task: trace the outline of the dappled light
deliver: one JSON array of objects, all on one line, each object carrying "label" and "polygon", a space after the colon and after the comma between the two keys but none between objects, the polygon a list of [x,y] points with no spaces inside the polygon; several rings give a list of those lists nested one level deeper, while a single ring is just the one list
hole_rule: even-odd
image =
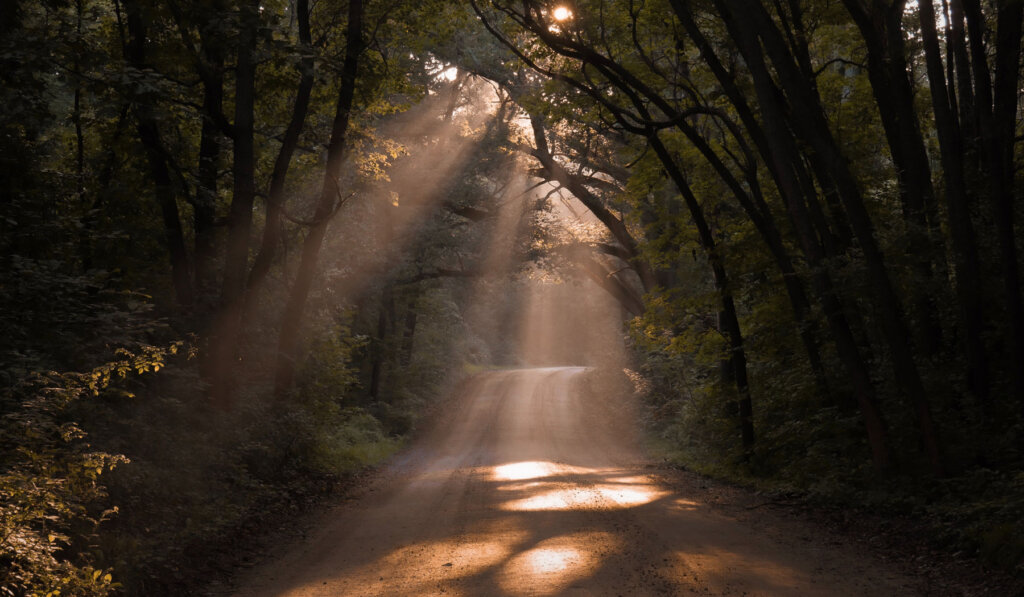
[{"label": "dappled light", "polygon": [[517,481],[525,479],[533,479],[545,477],[552,473],[555,468],[551,463],[531,461],[532,462],[521,462],[503,465],[498,466],[494,468],[493,477],[497,480],[502,480]]},{"label": "dappled light", "polygon": [[511,562],[512,566],[518,564],[524,567],[527,574],[540,576],[563,572],[580,563],[581,557],[580,551],[574,547],[555,548],[551,547],[538,547],[524,553],[517,558],[522,562]]},{"label": "dappled light", "polygon": [[598,485],[582,488],[548,489],[537,488],[538,494],[530,497],[505,503],[502,508],[516,511],[547,510],[593,509],[625,508],[637,506],[650,502],[665,494],[656,490],[640,486],[624,487],[609,485]]},{"label": "dappled light", "polygon": [[591,575],[600,563],[599,553],[616,547],[615,538],[611,535],[603,533],[576,533],[546,540],[512,558],[504,564],[497,577],[499,585],[508,595],[553,595],[562,592],[575,581]]},{"label": "dappled light", "polygon": [[[516,511],[570,510],[628,508],[643,505],[663,496],[667,493],[647,477],[606,477],[619,471],[612,469],[598,469],[566,466],[548,462],[524,462],[496,467],[494,477],[499,480],[530,481],[498,488],[528,494],[528,497],[508,501],[500,505],[502,509]],[[595,482],[598,478],[605,482]]]}]

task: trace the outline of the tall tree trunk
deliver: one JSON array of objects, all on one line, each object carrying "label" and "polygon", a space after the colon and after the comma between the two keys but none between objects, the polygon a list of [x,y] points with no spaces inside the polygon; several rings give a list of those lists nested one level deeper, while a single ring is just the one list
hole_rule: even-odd
[{"label": "tall tree trunk", "polygon": [[209,365],[211,399],[214,405],[223,409],[230,409],[233,402],[234,375],[242,327],[242,300],[244,295],[255,192],[255,158],[254,125],[256,63],[255,59],[256,35],[259,22],[259,0],[247,0],[240,8],[240,25],[235,90],[233,162],[233,195],[228,220],[228,231],[221,300],[211,353],[212,361]]},{"label": "tall tree trunk", "polygon": [[1021,301],[1021,284],[1018,266],[1018,252],[1015,239],[1014,196],[1014,149],[1016,141],[1019,74],[1024,3],[1012,0],[998,1],[993,114],[991,135],[984,140],[989,147],[989,163],[992,169],[990,191],[998,240],[1003,282],[1003,300],[1008,324],[1006,330],[1008,349],[1007,369],[1011,372],[1015,397],[1024,405],[1024,312]]},{"label": "tall tree trunk", "polygon": [[[951,67],[955,76],[947,76],[951,86],[950,97],[956,96],[956,100],[964,141],[966,147],[965,158],[975,163],[971,165],[977,168],[978,139],[977,139],[979,124],[970,63],[964,27],[965,19],[963,6],[961,0],[943,0],[944,9],[948,5],[947,43],[947,73]],[[954,95],[953,80],[957,81]]]},{"label": "tall tree trunk", "polygon": [[[84,137],[82,119],[82,83],[78,76],[81,71],[79,56],[76,52],[73,62],[73,69],[76,77],[73,100],[73,105],[71,119],[75,129],[76,179],[76,200],[81,204],[86,204],[85,161]],[[82,0],[75,0],[76,16],[76,35],[81,37],[82,31],[84,4]],[[91,256],[87,250],[82,252],[81,259],[84,270],[88,270]],[[87,242],[83,247],[88,248]]]},{"label": "tall tree trunk", "polygon": [[195,200],[193,219],[195,238],[195,271],[196,287],[202,302],[211,303],[215,297],[216,217],[222,131],[216,120],[223,110],[224,80],[224,58],[217,32],[213,30],[201,31],[202,55],[203,67],[206,73],[204,77],[203,116],[199,148],[198,185]]},{"label": "tall tree trunk", "polygon": [[[193,296],[189,263],[177,202],[176,192],[173,184],[165,150],[161,140],[158,126],[150,102],[152,97],[140,98],[140,102],[135,108],[138,135],[145,152],[154,184],[156,197],[161,212],[170,260],[172,279],[177,301],[182,306],[192,305]],[[129,37],[126,53],[129,62],[135,69],[146,69],[146,20],[138,1],[127,1],[125,5]]]},{"label": "tall tree trunk", "polygon": [[[203,85],[203,101],[200,113],[201,121],[196,192],[193,198],[194,262],[195,287],[197,298],[196,313],[204,322],[215,310],[216,209],[218,196],[221,137],[225,135],[232,136],[231,128],[223,114],[224,78],[224,57],[221,24],[226,15],[222,0],[211,0],[188,16],[177,0],[165,0],[165,5],[173,17],[183,44],[192,52],[196,71]],[[200,47],[196,49],[191,29],[193,22],[198,27]]]},{"label": "tall tree trunk", "polygon": [[[76,179],[76,199],[79,204],[86,207],[86,211],[81,220],[81,229],[78,242],[80,259],[83,271],[87,271],[92,268],[91,233],[91,210],[88,206],[89,202],[86,195],[84,135],[82,121],[82,81],[77,79],[77,73],[82,72],[78,55],[76,53],[73,63],[73,69],[76,74],[76,78],[71,119],[75,129]],[[83,20],[83,0],[76,0],[75,4],[76,12],[76,35],[81,36]]]},{"label": "tall tree trunk", "polygon": [[704,157],[728,188],[756,228],[760,237],[767,247],[782,275],[783,284],[786,289],[808,360],[820,390],[827,391],[821,359],[815,336],[816,324],[810,317],[810,305],[769,207],[760,195],[757,177],[756,165],[751,165],[746,189],[722,161],[708,142],[698,131],[684,121],[680,121],[677,126]]},{"label": "tall tree trunk", "polygon": [[418,318],[418,312],[416,308],[416,301],[412,300],[408,304],[405,317],[401,349],[401,364],[406,367],[411,363],[413,354],[415,334]]},{"label": "tall tree trunk", "polygon": [[320,196],[317,203],[313,223],[304,241],[302,256],[294,283],[282,318],[278,349],[278,357],[275,390],[277,396],[282,397],[292,383],[298,356],[301,325],[306,303],[316,269],[319,254],[331,215],[335,211],[340,192],[338,179],[354,96],[358,69],[358,61],[363,48],[362,32],[363,0],[349,0],[346,48],[341,75],[341,83],[331,136],[327,151],[327,161]]},{"label": "tall tree trunk", "polygon": [[[988,401],[989,391],[988,359],[982,335],[984,318],[980,291],[981,281],[975,234],[968,205],[968,192],[964,174],[962,154],[963,148],[960,129],[949,102],[937,34],[935,13],[931,3],[920,3],[919,7],[927,70],[946,186],[945,191],[956,266],[956,288],[965,340],[965,349],[968,361],[968,386],[982,404]],[[986,91],[978,96],[983,105],[989,101],[990,94]],[[989,86],[987,74],[983,86]]]},{"label": "tall tree trunk", "polygon": [[383,373],[384,363],[386,359],[387,338],[389,326],[393,319],[394,303],[391,285],[386,285],[381,293],[381,300],[378,311],[378,321],[374,346],[371,356],[371,377],[369,387],[369,395],[375,400],[379,399]]},{"label": "tall tree trunk", "polygon": [[249,292],[248,301],[252,301],[269,271],[281,242],[283,230],[283,217],[285,197],[285,184],[289,168],[307,116],[314,79],[314,60],[310,29],[309,0],[297,0],[296,5],[299,39],[302,56],[299,63],[300,79],[293,105],[291,118],[282,138],[281,145],[272,170],[270,187],[266,203],[266,215],[261,247],[256,257],[249,276]]},{"label": "tall tree trunk", "polygon": [[[725,68],[715,51],[694,20],[691,8],[684,0],[672,0],[672,8],[682,25],[701,52],[701,56],[719,82],[762,159],[766,164],[771,175],[784,200],[796,193],[799,186],[790,180],[788,188],[780,178],[777,162],[772,158],[778,156],[762,127],[755,117],[745,95],[739,88],[732,73]],[[772,226],[759,229],[781,272],[808,359],[820,390],[827,392],[827,384],[821,360],[817,337],[817,323],[811,315],[809,302],[791,260],[785,250],[780,233],[770,218],[770,209],[761,199],[759,209],[754,209],[743,205],[749,216],[761,212]],[[756,176],[755,172],[748,186],[755,189]],[[796,168],[801,162],[795,162],[790,165]],[[761,218],[753,219],[756,226]],[[808,185],[813,194],[813,185]]]}]

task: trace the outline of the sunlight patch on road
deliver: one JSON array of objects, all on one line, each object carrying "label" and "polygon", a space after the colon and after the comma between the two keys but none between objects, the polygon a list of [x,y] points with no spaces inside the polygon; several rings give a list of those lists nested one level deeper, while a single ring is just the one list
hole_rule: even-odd
[{"label": "sunlight patch on road", "polygon": [[556,476],[571,475],[582,475],[603,474],[605,470],[579,467],[548,461],[522,461],[494,467],[491,473],[491,479],[498,481],[516,481],[539,480]]},{"label": "sunlight patch on road", "polygon": [[515,511],[584,510],[617,509],[635,507],[649,503],[669,493],[648,484],[627,485],[609,484],[559,484],[537,484],[553,487],[545,491],[541,491],[531,496],[505,502],[501,509]]},{"label": "sunlight patch on road", "polygon": [[533,548],[516,555],[503,566],[498,576],[498,582],[505,591],[513,595],[551,595],[561,593],[573,583],[593,574],[601,564],[601,555],[614,550],[619,546],[619,542],[611,533],[576,533],[550,539],[539,543]]},{"label": "sunlight patch on road", "polygon": [[581,554],[576,548],[555,548],[535,549],[525,554],[525,563],[531,574],[547,574],[559,572],[569,568],[580,562]]},{"label": "sunlight patch on road", "polygon": [[546,461],[522,461],[494,467],[490,477],[495,481],[508,482],[497,488],[502,491],[521,494],[527,496],[507,501],[500,507],[505,510],[522,511],[618,509],[643,505],[665,496],[668,492],[655,485],[648,476],[614,476],[618,469],[588,468],[578,467]]},{"label": "sunlight patch on road", "polygon": [[675,510],[682,511],[694,511],[698,509],[700,505],[699,503],[694,501],[680,498],[672,501],[671,504],[671,508]]},{"label": "sunlight patch on road", "polygon": [[503,484],[497,487],[497,491],[508,492],[530,493],[543,490],[544,488],[552,486],[553,484],[549,482],[531,480],[526,481]]},{"label": "sunlight patch on road", "polygon": [[652,487],[643,485],[626,486],[626,487],[614,485],[600,485],[592,489],[599,494],[601,499],[606,501],[611,502],[620,507],[632,507],[648,503],[666,494],[668,492],[658,490]]},{"label": "sunlight patch on road", "polygon": [[502,505],[502,509],[514,511],[534,511],[557,510],[582,509],[583,502],[574,493],[573,489],[564,489],[544,492],[528,498],[510,501]]},{"label": "sunlight patch on road", "polygon": [[493,479],[501,481],[517,481],[530,479],[542,478],[551,475],[557,465],[549,462],[535,461],[527,461],[525,462],[518,462],[495,467],[493,474]]},{"label": "sunlight patch on road", "polygon": [[651,483],[651,479],[644,476],[621,476],[617,477],[612,477],[607,479],[607,483],[613,483],[633,485],[643,485]]}]

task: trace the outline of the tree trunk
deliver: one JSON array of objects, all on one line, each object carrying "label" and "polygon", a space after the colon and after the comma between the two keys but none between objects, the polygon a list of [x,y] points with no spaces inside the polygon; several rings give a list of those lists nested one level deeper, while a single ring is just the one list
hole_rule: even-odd
[{"label": "tree trunk", "polygon": [[416,326],[417,328],[418,313],[416,309],[416,301],[414,300],[408,304],[405,316],[401,350],[401,364],[406,367],[411,363],[413,354]]},{"label": "tree trunk", "polygon": [[1008,346],[1007,367],[1012,376],[1014,396],[1024,405],[1024,309],[1021,302],[1021,285],[1018,264],[1018,252],[1015,239],[1014,196],[1014,149],[1016,141],[1019,72],[1024,5],[1019,1],[1001,0],[998,5],[995,76],[993,94],[993,125],[990,138],[983,139],[989,147],[989,163],[993,170],[990,177],[993,212],[997,233],[1004,288],[1003,303],[1009,325],[1005,326]]},{"label": "tree trunk", "polygon": [[202,302],[210,303],[214,300],[216,244],[216,216],[222,132],[215,120],[222,112],[224,89],[223,66],[224,56],[215,32],[201,32],[204,67],[208,74],[204,79],[203,114],[199,151],[198,182],[194,208],[195,250],[195,269],[196,287]]},{"label": "tree trunk", "polygon": [[298,353],[302,318],[316,268],[319,254],[329,221],[339,199],[340,189],[337,182],[342,161],[344,145],[349,123],[355,90],[359,56],[363,49],[362,32],[363,0],[350,0],[349,6],[345,58],[342,66],[341,81],[337,107],[327,152],[327,163],[319,199],[315,210],[314,221],[304,241],[302,256],[294,284],[282,318],[278,349],[278,359],[275,383],[275,393],[280,399],[292,384]]},{"label": "tree trunk", "polygon": [[[740,91],[733,76],[724,66],[693,18],[692,12],[683,0],[672,0],[672,7],[684,28],[701,51],[701,55],[719,82],[761,157],[767,165],[770,174],[785,201],[796,193],[799,186],[792,179],[785,183],[780,178],[779,166],[773,158],[777,155],[772,143],[755,117],[747,101],[745,94]],[[785,250],[779,230],[772,224],[771,228],[760,231],[781,272],[808,359],[822,392],[828,391],[817,338],[817,323],[811,315],[809,302],[791,260]],[[769,220],[771,211],[762,199],[759,210]],[[745,206],[748,216],[759,211]],[[797,167],[801,162],[796,161],[788,166]],[[753,181],[748,186],[753,189],[755,185]]]},{"label": "tree trunk", "polygon": [[378,311],[378,321],[374,346],[371,355],[371,375],[369,387],[369,395],[375,400],[379,399],[383,373],[384,362],[386,358],[387,337],[389,325],[393,318],[394,301],[391,286],[389,285],[382,290],[380,303]]},{"label": "tree trunk", "polygon": [[291,118],[282,139],[280,148],[272,170],[270,187],[266,203],[266,218],[260,251],[256,257],[249,278],[249,301],[253,300],[255,295],[269,271],[281,242],[283,230],[283,217],[285,198],[285,184],[292,157],[296,149],[307,116],[314,79],[314,64],[309,19],[309,0],[297,0],[296,5],[300,46],[302,53],[299,65],[300,79],[293,105]]},{"label": "tree trunk", "polygon": [[242,327],[242,300],[244,295],[255,192],[255,158],[254,125],[256,64],[255,60],[256,34],[259,23],[258,0],[248,0],[240,9],[240,24],[235,92],[233,162],[233,196],[228,219],[228,231],[220,309],[212,344],[210,369],[211,379],[211,398],[214,405],[225,410],[232,408],[234,376]]},{"label": "tree trunk", "polygon": [[821,359],[814,332],[817,324],[809,317],[810,309],[809,303],[769,207],[760,196],[756,171],[750,173],[748,186],[749,190],[745,189],[721,160],[704,137],[682,120],[677,126],[704,157],[729,189],[757,230],[760,237],[767,247],[782,275],[783,284],[786,289],[808,360],[820,390],[827,391]]},{"label": "tree trunk", "polygon": [[[77,202],[82,205],[88,205],[86,194],[84,135],[82,121],[82,82],[76,77],[71,118],[75,129],[76,181]],[[91,251],[85,235],[81,235],[79,243],[80,251],[80,257],[84,271],[91,268]],[[76,35],[80,37],[82,32],[83,16],[83,0],[75,0],[76,16]],[[76,54],[73,63],[73,69],[76,74],[82,72],[78,53]],[[83,219],[83,229],[86,221],[89,217],[88,212]]]},{"label": "tree trunk", "polygon": [[[937,35],[934,9],[930,3],[921,3],[919,8],[928,76],[946,186],[946,195],[956,266],[956,287],[965,339],[965,350],[968,361],[968,387],[982,403],[987,403],[989,395],[988,359],[983,340],[983,308],[981,302],[981,277],[974,230],[968,205],[968,191],[964,176],[963,149],[960,130],[949,102]],[[988,102],[989,92],[979,94],[979,101]],[[987,74],[983,86],[989,84]]]},{"label": "tree trunk", "polygon": [[[142,98],[135,109],[138,135],[148,161],[163,222],[170,261],[173,284],[177,301],[182,306],[190,306],[193,300],[189,262],[177,203],[177,199],[158,126],[149,102],[153,98]],[[125,2],[129,39],[125,54],[133,67],[141,70],[146,68],[146,21],[138,1]]]}]

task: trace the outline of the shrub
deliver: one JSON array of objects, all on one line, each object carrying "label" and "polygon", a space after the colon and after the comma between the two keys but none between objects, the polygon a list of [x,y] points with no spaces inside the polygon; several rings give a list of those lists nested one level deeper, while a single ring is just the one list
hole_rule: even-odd
[{"label": "shrub", "polygon": [[4,465],[0,475],[0,594],[41,596],[72,595],[84,597],[106,595],[117,586],[110,573],[90,565],[89,547],[98,525],[116,512],[117,508],[103,509],[106,492],[98,477],[128,459],[122,455],[93,450],[80,426],[67,413],[76,402],[112,389],[117,381],[130,375],[160,370],[168,353],[178,351],[178,344],[166,349],[148,346],[135,353],[119,351],[116,359],[85,373],[59,372],[34,373],[7,390],[0,397],[2,412],[8,413],[0,421],[0,456]]}]

